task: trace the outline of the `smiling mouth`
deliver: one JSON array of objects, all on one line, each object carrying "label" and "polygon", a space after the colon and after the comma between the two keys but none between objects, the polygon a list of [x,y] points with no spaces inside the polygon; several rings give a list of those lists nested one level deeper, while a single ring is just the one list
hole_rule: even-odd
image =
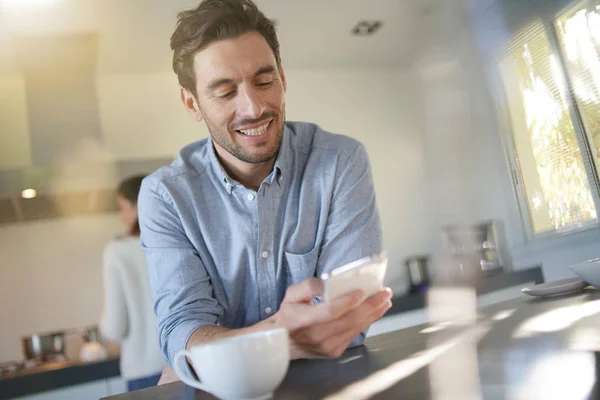
[{"label": "smiling mouth", "polygon": [[235,131],[246,136],[252,136],[254,137],[263,135],[267,130],[271,122],[272,121],[269,121],[264,124],[252,129],[237,130]]}]

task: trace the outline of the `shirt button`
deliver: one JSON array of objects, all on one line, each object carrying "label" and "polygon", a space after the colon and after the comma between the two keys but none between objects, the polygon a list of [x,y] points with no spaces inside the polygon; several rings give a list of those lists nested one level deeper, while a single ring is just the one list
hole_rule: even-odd
[{"label": "shirt button", "polygon": [[247,197],[249,201],[253,201],[255,198],[254,194],[250,193],[247,196]]},{"label": "shirt button", "polygon": [[268,306],[265,310],[265,313],[270,314],[272,311],[273,310],[269,307]]},{"label": "shirt button", "polygon": [[268,258],[269,254],[269,252],[267,251],[263,251],[261,255],[263,259],[264,259]]}]

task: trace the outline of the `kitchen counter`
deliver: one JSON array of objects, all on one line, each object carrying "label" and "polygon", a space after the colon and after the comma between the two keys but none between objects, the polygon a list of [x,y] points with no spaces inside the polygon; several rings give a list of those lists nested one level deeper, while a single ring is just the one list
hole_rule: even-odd
[{"label": "kitchen counter", "polygon": [[[83,363],[75,361],[65,361],[46,364],[38,367],[20,371],[16,374],[0,377],[0,400],[56,389],[93,381],[119,376],[119,356],[114,356],[104,361],[93,363]],[[544,280],[541,266],[529,269],[516,271],[508,273],[501,273],[484,278],[477,292],[481,295],[528,282],[542,283]],[[426,308],[426,293],[421,293],[396,296],[393,299],[393,305],[386,315],[386,317]]]},{"label": "kitchen counter", "polygon": [[[366,339],[365,345],[347,350],[338,360],[320,359],[292,361],[283,382],[274,394],[274,399],[348,399],[371,398],[383,400],[471,399],[523,399],[534,400],[599,399],[600,379],[600,290],[588,288],[581,292],[548,298],[535,298],[524,296],[483,308],[482,314],[475,324],[447,326],[441,330],[424,332],[425,324]],[[178,382],[115,396],[110,400],[157,400],[164,399],[213,400],[213,396]]]},{"label": "kitchen counter", "polygon": [[[539,284],[544,282],[542,266],[515,271],[507,273],[498,273],[484,277],[479,288],[476,289],[477,295],[481,295],[489,293],[528,282],[533,282]],[[426,307],[426,293],[415,293],[413,294],[406,294],[399,296],[394,296],[392,302],[392,306],[386,315],[392,315],[424,308]]]},{"label": "kitchen counter", "polygon": [[103,361],[86,363],[72,360],[60,361],[45,363],[42,365],[21,370],[15,373],[0,377],[0,399],[8,399],[20,396],[47,391],[104,379],[120,376],[119,361],[119,355],[114,355]]}]

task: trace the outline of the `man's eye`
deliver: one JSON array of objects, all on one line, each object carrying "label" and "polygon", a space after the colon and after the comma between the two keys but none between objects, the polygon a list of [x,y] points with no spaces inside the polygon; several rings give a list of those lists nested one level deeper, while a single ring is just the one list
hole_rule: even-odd
[{"label": "man's eye", "polygon": [[235,91],[231,91],[224,94],[220,95],[219,95],[216,97],[223,99],[228,98],[234,95],[235,93]]},{"label": "man's eye", "polygon": [[270,86],[273,82],[274,81],[267,81],[269,82],[264,82],[258,83],[258,86],[261,87],[266,87]]}]

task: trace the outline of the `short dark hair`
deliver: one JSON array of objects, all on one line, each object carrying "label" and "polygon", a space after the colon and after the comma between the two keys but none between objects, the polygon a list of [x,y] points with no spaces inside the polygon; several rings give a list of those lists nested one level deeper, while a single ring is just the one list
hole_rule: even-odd
[{"label": "short dark hair", "polygon": [[173,52],[173,69],[177,76],[180,86],[197,96],[196,89],[196,82],[194,70],[194,55],[214,41],[234,38],[248,32],[255,31],[263,36],[271,48],[276,58],[277,66],[281,67],[281,62],[279,50],[279,44],[273,22],[264,15],[251,0],[204,0],[195,9],[179,12],[177,26],[171,38],[170,45]]},{"label": "short dark hair", "polygon": [[[146,175],[137,175],[125,179],[120,182],[117,189],[117,194],[121,196],[132,204],[137,205],[138,200],[138,196],[141,188],[142,182]],[[129,234],[136,235],[140,234],[140,228],[138,218],[136,221]]]}]

